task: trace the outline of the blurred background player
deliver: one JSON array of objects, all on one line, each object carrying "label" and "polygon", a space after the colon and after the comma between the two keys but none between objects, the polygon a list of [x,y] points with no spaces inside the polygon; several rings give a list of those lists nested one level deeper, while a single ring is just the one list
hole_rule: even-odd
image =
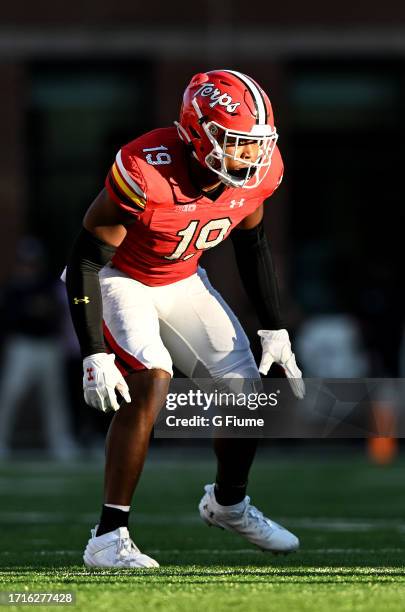
[{"label": "blurred background player", "polygon": [[[86,213],[82,229],[73,246],[67,268],[66,282],[71,312],[84,360],[83,393],[88,404],[103,411],[116,410],[106,442],[105,501],[100,519],[85,550],[84,559],[87,566],[156,567],[159,563],[140,552],[128,535],[128,520],[131,500],[143,466],[154,421],[164,403],[174,365],[187,377],[220,380],[244,379],[247,391],[260,388],[260,376],[246,335],[233,312],[210,283],[198,261],[203,252],[221,243],[235,227],[232,237],[239,273],[264,329],[259,330],[262,344],[261,372],[266,374],[274,361],[282,366],[296,396],[304,396],[304,387],[280,313],[277,284],[270,252],[263,225],[263,202],[276,190],[283,177],[283,163],[276,143],[278,137],[269,98],[254,80],[236,71],[218,70],[195,75],[186,89],[177,127],[154,130],[129,143],[118,152],[103,189]],[[265,550],[288,553],[298,548],[298,538],[253,507],[246,493],[248,475],[258,442],[250,439],[216,439],[214,443],[218,464],[215,484],[206,485],[199,509],[204,522],[234,531]],[[114,392],[123,397],[120,407]]]},{"label": "blurred background player", "polygon": [[[0,382],[0,454],[5,459],[11,452],[11,438],[18,415],[18,408],[21,401],[29,391],[36,390],[38,394],[38,404],[41,414],[49,452],[53,458],[66,460],[76,456],[77,446],[72,435],[69,408],[66,398],[64,368],[64,354],[60,335],[64,313],[58,294],[58,285],[47,270],[45,253],[40,241],[33,236],[25,236],[18,243],[15,265],[9,278],[2,288],[0,296],[0,307],[5,343],[2,374]],[[31,409],[33,402],[32,397],[29,404]]]}]

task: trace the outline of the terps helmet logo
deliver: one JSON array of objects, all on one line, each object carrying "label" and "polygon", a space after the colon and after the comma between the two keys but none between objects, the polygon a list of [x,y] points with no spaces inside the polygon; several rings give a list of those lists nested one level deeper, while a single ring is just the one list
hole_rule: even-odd
[{"label": "terps helmet logo", "polygon": [[233,102],[231,96],[226,92],[222,93],[219,89],[215,87],[213,83],[206,83],[200,87],[195,94],[195,97],[199,95],[205,97],[209,97],[211,101],[209,105],[212,109],[218,104],[224,107],[228,113],[234,113],[237,107],[240,106],[240,102]]}]

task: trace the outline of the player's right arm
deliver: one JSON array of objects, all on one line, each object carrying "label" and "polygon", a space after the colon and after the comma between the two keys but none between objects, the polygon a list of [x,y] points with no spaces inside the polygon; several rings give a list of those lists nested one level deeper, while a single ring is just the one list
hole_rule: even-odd
[{"label": "player's right arm", "polygon": [[127,226],[134,221],[134,216],[117,205],[107,190],[103,189],[89,208],[84,218],[82,227],[72,247],[66,270],[66,286],[72,319],[82,352],[84,371],[83,384],[85,399],[88,404],[104,411],[111,409],[117,410],[119,406],[115,396],[115,387],[127,401],[130,401],[128,388],[121,374],[114,364],[114,355],[107,354],[103,336],[102,321],[102,299],[98,273],[112,258],[117,248],[126,236]]},{"label": "player's right arm", "polygon": [[117,248],[125,238],[126,232],[126,227],[131,220],[112,200],[106,189],[102,190],[89,208],[84,218],[82,227],[72,247],[67,267],[66,284],[71,314],[76,333],[79,341],[83,358],[98,352],[106,352],[102,329],[102,306],[100,286],[98,275],[99,270],[110,262]]},{"label": "player's right arm", "polygon": [[66,281],[69,304],[73,322],[79,341],[83,358],[83,386],[85,399],[88,404],[104,411],[111,409],[117,410],[119,406],[115,396],[116,388],[127,402],[131,401],[126,383],[114,362],[114,354],[107,354],[104,341],[102,324],[103,320],[101,291],[98,273],[111,259],[126,235],[128,225],[135,221],[144,211],[146,204],[146,184],[137,162],[135,140],[119,150],[106,179],[105,188],[94,201],[85,215],[82,228],[73,246],[67,267]]}]

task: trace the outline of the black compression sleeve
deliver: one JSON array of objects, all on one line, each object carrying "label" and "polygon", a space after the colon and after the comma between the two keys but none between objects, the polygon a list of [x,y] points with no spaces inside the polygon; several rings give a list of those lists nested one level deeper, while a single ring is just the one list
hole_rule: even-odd
[{"label": "black compression sleeve", "polygon": [[98,275],[99,270],[110,261],[115,252],[116,248],[105,243],[86,230],[82,228],[73,245],[67,265],[66,280],[66,285],[71,316],[79,342],[83,358],[91,354],[106,351],[103,337],[102,322],[102,301],[100,285]]},{"label": "black compression sleeve", "polygon": [[263,220],[256,227],[246,230],[234,230],[231,234],[239,272],[245,289],[256,310],[260,322],[264,329],[271,329],[275,330],[284,328],[284,323],[281,316],[279,298],[278,285],[269,244],[264,229]]}]

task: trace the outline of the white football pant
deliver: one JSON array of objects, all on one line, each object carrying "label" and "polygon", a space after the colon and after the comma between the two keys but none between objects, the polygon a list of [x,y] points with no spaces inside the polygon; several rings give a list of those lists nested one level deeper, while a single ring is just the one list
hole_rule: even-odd
[{"label": "white football pant", "polygon": [[163,369],[172,375],[173,364],[186,376],[192,379],[210,378],[216,380],[227,378],[260,380],[260,376],[250,348],[249,341],[237,318],[221,296],[211,285],[204,269],[199,268],[197,273],[187,278],[165,286],[150,287],[130,278],[110,264],[104,267],[99,273],[103,302],[104,331],[109,348],[117,354],[116,364],[124,370],[147,368]]}]

